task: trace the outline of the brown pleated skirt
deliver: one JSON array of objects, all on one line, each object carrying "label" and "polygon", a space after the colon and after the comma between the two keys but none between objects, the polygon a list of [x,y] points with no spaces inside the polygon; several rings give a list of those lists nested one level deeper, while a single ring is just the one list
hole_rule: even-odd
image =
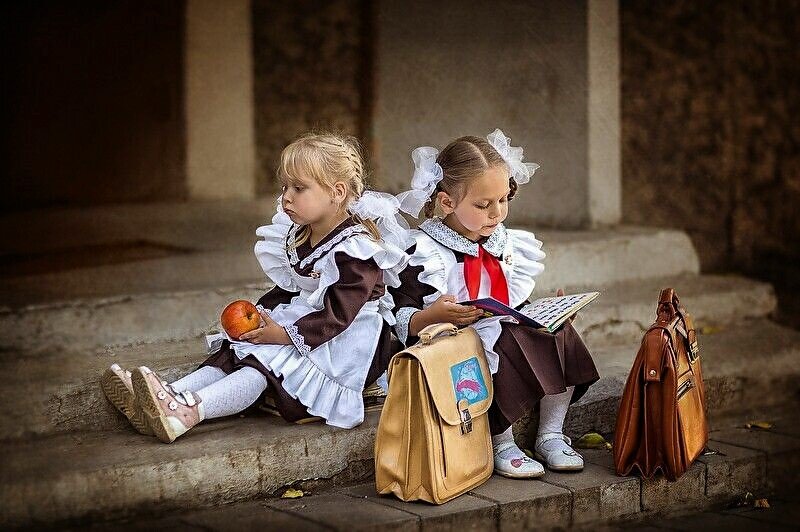
[{"label": "brown pleated skirt", "polygon": [[500,357],[498,370],[494,377],[494,399],[488,413],[491,434],[498,434],[504,431],[527,412],[535,407],[544,395],[551,395],[564,392],[568,386],[576,386],[571,401],[576,402],[599,377],[590,353],[575,329],[568,323],[554,333],[539,330],[523,325],[503,322],[501,334],[493,349]]},{"label": "brown pleated skirt", "polygon": [[[276,375],[268,369],[254,356],[250,355],[241,360],[236,356],[229,342],[225,340],[220,350],[208,357],[199,367],[212,366],[222,369],[227,375],[243,367],[251,367],[261,372],[269,382],[265,394],[273,400],[276,408],[283,418],[291,423],[312,416],[308,412],[306,406],[286,392],[282,386],[283,377]],[[379,341],[365,383],[365,387],[374,383],[387,368],[391,356],[402,349],[402,345],[392,337],[390,327],[384,322]]]}]

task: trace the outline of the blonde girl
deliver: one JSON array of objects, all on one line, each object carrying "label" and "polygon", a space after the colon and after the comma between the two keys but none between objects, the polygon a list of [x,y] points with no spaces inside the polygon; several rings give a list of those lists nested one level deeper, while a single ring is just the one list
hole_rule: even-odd
[{"label": "blonde girl", "polygon": [[317,416],[334,426],[348,428],[361,424],[364,417],[362,390],[385,372],[390,354],[390,326],[394,323],[392,299],[385,288],[399,285],[399,275],[408,258],[397,245],[405,234],[397,219],[398,201],[390,195],[365,191],[365,169],[359,146],[355,138],[326,133],[303,135],[282,150],[278,172],[283,191],[271,224],[258,228],[255,254],[265,273],[275,286],[258,300],[262,321],[261,327],[234,339],[221,334],[208,337],[213,353],[196,371],[170,384],[163,383],[151,369],[141,366],[129,374],[117,366],[109,369],[102,378],[107,395],[140,432],[152,433],[164,442],[171,442],[202,421],[237,414],[267,393],[285,420],[298,421]]}]

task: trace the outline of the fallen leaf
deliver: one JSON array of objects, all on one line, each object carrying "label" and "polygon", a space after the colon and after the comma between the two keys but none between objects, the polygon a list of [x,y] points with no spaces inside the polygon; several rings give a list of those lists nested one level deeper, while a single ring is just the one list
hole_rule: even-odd
[{"label": "fallen leaf", "polygon": [[723,456],[727,456],[725,453],[718,450],[707,447],[706,447],[702,453],[703,456],[712,456],[716,455]]},{"label": "fallen leaf", "polygon": [[303,497],[305,493],[301,490],[292,488],[288,488],[281,496],[281,498],[286,499],[290,499]]},{"label": "fallen leaf", "polygon": [[585,434],[578,439],[574,444],[575,447],[585,449],[609,449],[609,443],[598,433],[591,432]]},{"label": "fallen leaf", "polygon": [[750,421],[745,424],[745,428],[753,430],[769,430],[773,427],[773,423],[767,421],[757,420],[755,421]]},{"label": "fallen leaf", "polygon": [[755,500],[754,504],[754,508],[770,508],[769,502],[766,498],[763,498]]}]

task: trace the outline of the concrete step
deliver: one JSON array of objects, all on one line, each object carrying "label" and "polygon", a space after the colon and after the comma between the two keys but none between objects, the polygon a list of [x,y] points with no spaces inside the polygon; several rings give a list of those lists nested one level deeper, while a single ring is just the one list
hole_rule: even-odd
[{"label": "concrete step", "polygon": [[[99,431],[66,433],[25,440],[6,440],[0,444],[5,463],[0,475],[0,522],[13,526],[75,519],[117,517],[168,509],[200,507],[262,497],[301,479],[314,479],[356,478],[370,474],[378,413],[371,413],[362,425],[347,431],[320,424],[293,426],[271,416],[249,415],[205,423],[174,444],[168,446],[130,431]],[[800,333],[761,319],[701,337],[702,357],[711,421],[753,404],[765,409],[798,397],[800,366]],[[595,351],[602,378],[583,399],[571,408],[567,432],[576,436],[590,430],[606,431],[613,426],[616,413],[615,403],[638,345],[628,345]],[[683,504],[690,502],[696,493],[705,494],[706,467],[698,464],[699,471],[685,477],[694,491],[664,493],[666,484],[656,482],[642,501],[671,496]],[[506,502],[528,500],[512,493],[534,484],[520,484],[518,488],[507,488]],[[527,427],[517,425],[518,440],[529,446]],[[564,488],[567,501],[584,487]],[[781,443],[796,451],[800,442],[795,439]],[[740,435],[735,432],[722,442],[735,444]],[[645,503],[644,507],[656,510],[667,506]],[[23,407],[25,402],[6,408],[6,413]],[[597,490],[587,488],[587,497],[595,497]],[[23,397],[31,400],[31,387]],[[504,500],[485,496],[500,504]]]},{"label": "concrete step", "polygon": [[[210,246],[198,237],[187,243],[184,229],[170,240],[162,226],[157,224],[151,240],[157,243],[191,251],[154,258],[71,269],[34,275],[13,275],[0,278],[0,348],[30,347],[33,343],[38,346],[94,348],[98,346],[163,341],[197,336],[214,323],[222,307],[233,298],[257,298],[268,286],[252,252],[253,237],[237,247]],[[548,255],[546,270],[538,281],[538,293],[550,293],[563,286],[585,285],[598,289],[614,283],[699,272],[698,258],[687,235],[682,231],[629,227],[591,231],[537,231]],[[224,239],[228,234],[215,230],[206,238]],[[248,233],[253,236],[256,223]]]},{"label": "concrete step", "polygon": [[[271,498],[196,511],[185,511],[165,517],[149,518],[137,517],[96,526],[121,531],[171,528],[196,530],[276,529],[291,531],[341,530],[345,531],[424,530],[563,530],[567,528],[597,530],[614,523],[624,524],[626,528],[637,528],[647,523],[664,523],[666,518],[711,508],[718,508],[750,492],[761,498],[773,492],[776,479],[781,487],[792,485],[778,478],[783,464],[799,465],[800,433],[750,432],[737,427],[739,418],[711,433],[710,447],[721,454],[701,457],[682,478],[671,484],[660,477],[650,480],[616,476],[610,451],[582,450],[587,465],[582,473],[547,473],[541,480],[519,481],[494,475],[486,483],[443,505],[435,506],[424,503],[405,503],[390,496],[376,496],[374,481],[309,493],[300,499],[286,500]],[[792,429],[796,425],[789,419],[777,420],[775,430]],[[751,529],[757,522],[740,518],[735,529]],[[764,520],[786,525],[792,525],[789,514],[778,520],[765,515]]]},{"label": "concrete step", "polygon": [[[143,364],[165,373],[166,378],[175,378],[191,370],[204,358],[205,344],[200,338],[179,341],[163,342],[120,348],[76,350],[75,345],[65,349],[54,348],[38,349],[34,352],[22,350],[21,355],[3,354],[0,366],[6,373],[16,375],[15,383],[9,383],[15,397],[26,397],[24,390],[34,388],[43,392],[32,405],[19,411],[25,413],[7,416],[0,422],[0,432],[7,437],[74,430],[121,428],[126,426],[102,396],[97,381],[103,370],[115,362],[128,369]],[[675,277],[628,281],[603,288],[603,295],[580,315],[574,323],[592,349],[628,342],[635,344],[655,318],[655,303],[661,287],[674,286],[696,319],[699,326],[718,327],[746,318],[762,318],[774,310],[775,298],[769,285],[734,276],[708,276],[685,275]],[[148,319],[147,309],[140,309],[142,319]],[[220,295],[220,305],[231,295]],[[182,317],[176,310],[175,317]]]}]

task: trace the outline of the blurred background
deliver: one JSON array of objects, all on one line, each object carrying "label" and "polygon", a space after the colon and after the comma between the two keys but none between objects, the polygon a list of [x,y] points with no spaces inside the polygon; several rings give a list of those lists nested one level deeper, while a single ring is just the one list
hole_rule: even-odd
[{"label": "blurred background", "polygon": [[[410,149],[423,143],[440,147],[461,134],[484,134],[499,126],[542,168],[521,198],[530,208],[514,210],[514,220],[534,227],[581,228],[626,224],[681,228],[692,237],[705,272],[742,272],[776,283],[784,315],[800,315],[800,245],[800,9],[794,0],[726,1],[475,2],[303,1],[232,0],[38,1],[9,3],[2,7],[4,160],[5,276],[89,263],[178,253],[179,245],[101,243],[55,243],[31,247],[58,220],[78,209],[254,199],[272,205],[275,166],[282,146],[309,128],[332,128],[356,135],[364,144],[375,187],[399,193],[411,174]],[[251,208],[229,202],[231,218]],[[133,211],[125,216],[148,219],[147,211]],[[30,218],[49,220],[38,228]]]}]

